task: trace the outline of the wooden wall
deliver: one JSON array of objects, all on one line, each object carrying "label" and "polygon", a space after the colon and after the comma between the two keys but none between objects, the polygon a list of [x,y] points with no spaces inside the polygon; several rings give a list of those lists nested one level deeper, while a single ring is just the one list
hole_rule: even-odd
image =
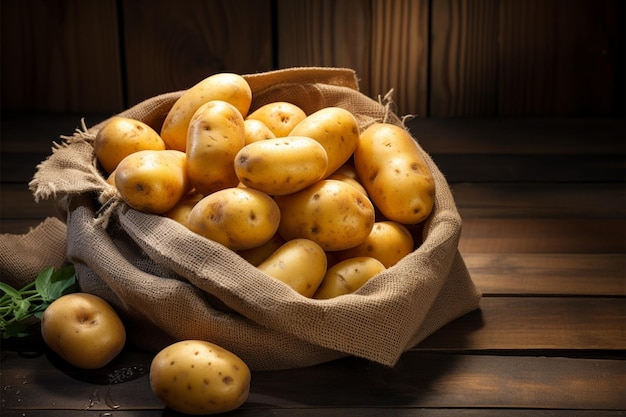
[{"label": "wooden wall", "polygon": [[114,113],[155,94],[186,88],[212,73],[223,71],[249,73],[293,66],[340,66],[356,69],[364,93],[374,98],[391,90],[399,113],[430,117],[612,117],[624,115],[624,0],[175,0],[1,0],[1,110]]}]

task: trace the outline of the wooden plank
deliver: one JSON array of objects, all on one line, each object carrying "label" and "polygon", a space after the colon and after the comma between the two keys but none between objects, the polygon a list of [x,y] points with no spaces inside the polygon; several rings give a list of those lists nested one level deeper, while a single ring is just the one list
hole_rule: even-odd
[{"label": "wooden plank", "polygon": [[[250,396],[242,409],[313,409],[330,405],[336,408],[372,408],[389,407],[405,409],[418,408],[511,408],[599,410],[623,410],[626,405],[623,360],[574,359],[562,358],[437,354],[409,350],[392,369],[355,358],[348,358],[312,367],[291,370],[253,373]],[[121,384],[101,385],[85,382],[86,371],[71,371],[59,364],[52,364],[45,356],[23,357],[4,351],[2,376],[4,408],[13,410],[62,409],[110,412],[112,408],[106,403],[118,405],[120,411],[139,409],[148,410],[163,409],[161,405],[151,392],[147,374]],[[118,370],[130,364],[145,366],[149,363],[146,356],[139,362],[127,361],[117,365]]]},{"label": "wooden plank", "polygon": [[428,94],[429,26],[428,22],[430,2],[425,0],[372,0],[372,20],[369,83],[369,88],[365,90],[372,98],[383,97],[393,89],[392,96],[395,107],[391,107],[400,115],[409,114],[423,116],[428,115]]},{"label": "wooden plank", "polygon": [[485,297],[481,300],[479,309],[448,324],[418,345],[416,349],[443,350],[512,350],[516,351],[549,350],[623,350],[626,345],[626,318],[624,298],[526,297]]},{"label": "wooden plank", "polygon": [[100,111],[107,112],[118,111],[123,108],[122,82],[116,6],[116,0],[2,0],[1,16],[2,62],[11,62],[2,66],[2,110],[8,109],[56,111]]},{"label": "wooden plank", "polygon": [[430,88],[429,117],[494,116],[497,110],[498,38],[498,0],[484,0],[468,2],[461,0],[432,1],[432,17],[430,33],[431,40],[430,67]]},{"label": "wooden plank", "polygon": [[574,295],[587,296],[626,296],[626,259],[623,254],[530,254],[522,253],[490,254],[470,253],[464,255],[464,261],[474,282],[484,295],[551,295],[570,296]]},{"label": "wooden plank", "polygon": [[454,183],[450,185],[458,210],[463,218],[528,218],[532,217],[541,218],[555,218],[576,217],[581,219],[594,218],[624,218],[626,203],[626,190],[623,183],[524,183],[510,182],[508,183]]},{"label": "wooden plank", "polygon": [[36,203],[32,194],[28,188],[27,184],[8,184],[4,183],[0,187],[2,198],[0,201],[0,218],[4,221],[44,218],[57,213],[55,207],[53,200],[42,200]]},{"label": "wooden plank", "polygon": [[156,94],[188,88],[211,74],[219,72],[251,73],[270,70],[272,66],[272,21],[270,0],[222,0],[218,1],[190,0],[183,4],[166,0],[122,0],[125,60],[128,94],[128,107]]},{"label": "wooden plank", "polygon": [[463,220],[463,225],[459,248],[462,254],[475,253],[566,253],[575,254],[610,253],[617,254],[624,253],[626,248],[624,232],[626,224],[623,219],[488,219],[468,218]]},{"label": "wooden plank", "polygon": [[514,118],[503,118],[493,119],[483,118],[429,119],[417,118],[407,121],[406,125],[426,151],[433,154],[463,154],[467,155],[480,154],[534,155],[539,154],[573,154],[591,155],[624,154],[626,147],[624,140],[626,136],[626,125],[623,118],[608,119]]},{"label": "wooden plank", "polygon": [[370,63],[370,39],[372,12],[369,0],[301,0],[297,2],[286,0],[276,0],[277,52],[278,67],[283,68],[303,66],[327,66],[351,68],[356,71],[359,78],[363,81],[360,86],[363,93],[369,95]]}]

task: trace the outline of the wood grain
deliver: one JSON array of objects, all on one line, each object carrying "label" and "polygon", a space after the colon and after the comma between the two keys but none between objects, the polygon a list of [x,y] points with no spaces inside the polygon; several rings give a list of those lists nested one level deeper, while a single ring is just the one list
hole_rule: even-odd
[{"label": "wood grain", "polygon": [[180,3],[167,0],[123,0],[122,5],[125,60],[125,71],[127,82],[127,106],[132,105],[157,94],[189,88],[209,75],[219,72],[231,72],[243,74],[272,70],[272,20],[270,0],[222,0],[218,1],[190,0]]},{"label": "wood grain", "polygon": [[32,111],[40,110],[61,112],[118,111],[123,110],[122,80],[116,0],[6,0],[1,3],[2,108]]}]

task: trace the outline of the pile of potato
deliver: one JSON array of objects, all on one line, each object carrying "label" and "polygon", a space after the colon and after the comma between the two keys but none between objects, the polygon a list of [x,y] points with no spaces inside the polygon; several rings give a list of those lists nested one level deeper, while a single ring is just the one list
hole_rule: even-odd
[{"label": "pile of potato", "polygon": [[220,73],[208,77],[184,92],[171,108],[159,133],[139,120],[113,116],[99,131],[94,140],[95,154],[101,168],[126,203],[136,210],[170,217],[196,233],[226,246],[269,275],[284,282],[306,297],[329,298],[355,291],[371,277],[394,264],[415,249],[419,226],[429,215],[433,207],[434,189],[433,179],[415,141],[405,130],[392,124],[374,123],[361,131],[354,115],[341,107],[327,107],[308,115],[296,105],[286,102],[269,103],[251,112],[252,90],[242,75]]}]

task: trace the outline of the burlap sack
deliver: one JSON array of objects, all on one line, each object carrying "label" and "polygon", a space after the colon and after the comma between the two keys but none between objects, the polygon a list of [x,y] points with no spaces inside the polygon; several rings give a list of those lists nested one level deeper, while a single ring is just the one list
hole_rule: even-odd
[{"label": "burlap sack", "polygon": [[[114,305],[126,321],[130,342],[153,352],[178,339],[202,339],[212,341],[236,353],[254,370],[283,369],[308,366],[352,354],[392,367],[404,352],[447,323],[477,307],[481,295],[473,284],[458,250],[461,220],[446,180],[428,155],[423,153],[436,182],[435,209],[423,227],[423,243],[410,255],[372,279],[355,293],[328,300],[313,300],[301,296],[285,285],[267,276],[225,247],[195,234],[169,218],[137,212],[123,203],[97,170],[91,142],[102,123],[63,141],[39,167],[31,184],[35,198],[56,198],[67,211],[67,259],[75,265],[81,289],[101,296]],[[355,73],[346,69],[322,68],[299,68],[245,76],[254,91],[252,109],[273,101],[289,101],[299,106],[308,114],[326,106],[339,106],[351,110],[363,128],[376,120],[403,125],[388,103],[371,99],[360,93]],[[159,130],[168,111],[182,92],[175,92],[151,98],[120,114],[139,119]]]}]

